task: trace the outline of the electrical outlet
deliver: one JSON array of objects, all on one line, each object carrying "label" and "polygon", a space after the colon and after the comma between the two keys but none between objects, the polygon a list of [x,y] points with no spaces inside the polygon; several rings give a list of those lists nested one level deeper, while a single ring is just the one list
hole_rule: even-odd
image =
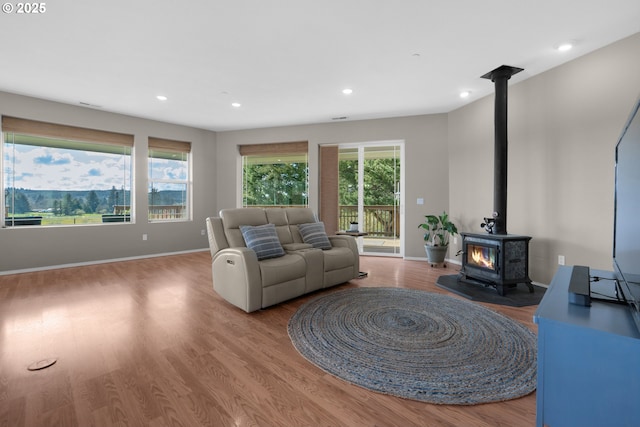
[{"label": "electrical outlet", "polygon": [[453,237],[453,244],[456,245],[457,245],[458,241],[457,237]]},{"label": "electrical outlet", "polygon": [[205,229],[202,229],[201,231],[201,235],[204,236],[206,235]]},{"label": "electrical outlet", "polygon": [[142,240],[145,241],[147,241],[148,237],[148,236],[147,234],[143,234],[142,236]]},{"label": "electrical outlet", "polygon": [[558,264],[561,265],[565,265],[565,256],[563,255],[559,255],[558,258]]}]

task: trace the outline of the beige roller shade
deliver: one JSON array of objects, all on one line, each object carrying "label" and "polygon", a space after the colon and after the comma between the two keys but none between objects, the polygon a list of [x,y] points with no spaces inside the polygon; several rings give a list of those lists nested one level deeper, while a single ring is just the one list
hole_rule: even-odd
[{"label": "beige roller shade", "polygon": [[133,135],[112,132],[52,123],[38,121],[7,116],[2,116],[2,131],[15,133],[48,137],[76,141],[82,141],[123,146],[132,147],[134,142]]},{"label": "beige roller shade", "polygon": [[190,142],[165,139],[153,137],[148,137],[148,148],[154,150],[169,152],[173,152],[188,153],[191,151],[191,144]]},{"label": "beige roller shade", "polygon": [[300,141],[298,142],[292,142],[274,143],[260,144],[240,145],[239,148],[240,155],[244,156],[259,155],[266,155],[289,154],[304,153],[308,152],[308,141]]}]

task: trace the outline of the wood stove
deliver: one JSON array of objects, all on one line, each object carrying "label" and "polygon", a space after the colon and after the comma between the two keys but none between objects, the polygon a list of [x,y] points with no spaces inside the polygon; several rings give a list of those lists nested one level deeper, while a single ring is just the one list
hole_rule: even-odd
[{"label": "wood stove", "polygon": [[507,289],[517,286],[517,284],[522,283],[528,286],[530,292],[533,292],[532,282],[528,274],[528,244],[532,237],[509,234],[486,234],[462,233],[462,266],[459,279],[466,282],[495,287],[499,295],[504,296]]},{"label": "wood stove", "polygon": [[528,247],[531,237],[507,234],[507,164],[508,154],[507,131],[507,83],[511,76],[524,70],[520,68],[503,65],[482,76],[482,78],[491,79],[495,84],[495,115],[494,120],[495,130],[494,153],[494,210],[492,218],[486,218],[482,226],[490,233],[484,234],[461,233],[463,238],[463,259],[459,280],[466,282],[476,283],[495,287],[499,295],[504,296],[507,288],[514,287],[519,283],[527,284],[530,292],[535,292],[528,274]]}]

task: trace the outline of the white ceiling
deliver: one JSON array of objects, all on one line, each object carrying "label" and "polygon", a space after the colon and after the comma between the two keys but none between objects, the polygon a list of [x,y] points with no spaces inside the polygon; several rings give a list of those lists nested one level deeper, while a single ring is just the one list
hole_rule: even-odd
[{"label": "white ceiling", "polygon": [[[38,14],[1,13],[0,18],[0,90],[76,105],[86,103],[103,110],[218,131],[325,122],[341,116],[351,120],[448,112],[494,91],[493,84],[479,76],[503,64],[526,69],[510,81],[518,82],[640,31],[640,1],[634,0],[255,0],[60,0],[45,2],[46,12]],[[553,48],[569,40],[575,44],[572,50],[561,54]],[[458,97],[461,90],[472,91],[466,101]],[[348,87],[354,90],[348,97],[341,90]],[[167,102],[155,99],[159,94],[168,96]],[[238,108],[231,107],[232,101],[243,104]]]}]

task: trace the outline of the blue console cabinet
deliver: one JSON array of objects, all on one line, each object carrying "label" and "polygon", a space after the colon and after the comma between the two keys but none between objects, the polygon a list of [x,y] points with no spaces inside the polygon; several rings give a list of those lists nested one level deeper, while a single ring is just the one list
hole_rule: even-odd
[{"label": "blue console cabinet", "polygon": [[[560,265],[534,316],[534,321],[538,326],[537,418],[537,427],[597,427],[640,426],[640,333],[635,326],[627,306],[607,302],[593,301],[590,307],[569,304],[568,288],[573,267]],[[590,274],[602,277],[612,277],[612,273],[592,270]]]}]

